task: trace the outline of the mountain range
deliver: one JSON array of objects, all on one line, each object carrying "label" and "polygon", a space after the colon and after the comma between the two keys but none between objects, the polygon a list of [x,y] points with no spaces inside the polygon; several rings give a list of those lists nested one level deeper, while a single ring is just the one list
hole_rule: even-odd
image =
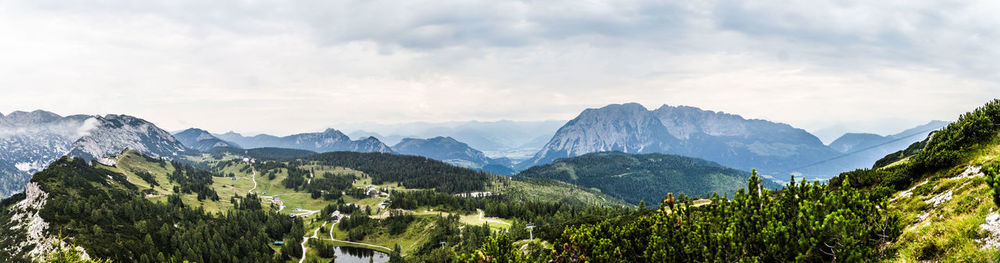
[{"label": "mountain range", "polygon": [[426,139],[409,138],[405,138],[391,148],[401,154],[422,156],[442,161],[454,165],[467,168],[478,169],[497,174],[506,175],[511,175],[515,172],[512,168],[513,164],[511,160],[506,158],[491,158],[486,156],[483,152],[473,148],[467,144],[459,141],[451,137],[445,137],[440,136]]},{"label": "mountain range", "polygon": [[392,153],[391,148],[374,137],[369,137],[357,140],[351,140],[351,138],[339,131],[334,129],[328,129],[324,131],[316,133],[304,133],[281,137],[263,134],[250,137],[246,137],[234,132],[230,132],[223,134],[217,134],[214,136],[226,141],[232,142],[245,148],[259,148],[270,147],[296,149],[320,152],[350,151],[357,152],[377,152]]},{"label": "mountain range", "polygon": [[214,148],[220,147],[237,148],[243,148],[236,144],[219,139],[207,131],[195,128],[191,128],[186,130],[173,134],[175,138],[188,148],[199,151],[206,152]]},{"label": "mountain range", "polygon": [[433,123],[421,122],[394,124],[362,123],[354,124],[344,124],[337,127],[347,131],[351,138],[357,139],[372,136],[388,144],[393,145],[397,144],[406,138],[431,138],[439,136],[450,137],[467,144],[471,147],[480,150],[489,157],[494,158],[506,157],[516,160],[523,160],[529,158],[540,149],[552,136],[559,127],[564,124],[565,120],[531,121],[518,121],[503,120],[499,121],[474,121]]},{"label": "mountain range", "polygon": [[868,133],[847,133],[832,142],[829,147],[841,153],[857,155],[859,159],[866,160],[877,160],[889,154],[906,148],[913,143],[921,140],[925,138],[933,131],[943,128],[949,124],[949,122],[941,121],[932,121],[925,124],[894,134],[885,136]]},{"label": "mountain range", "polygon": [[185,151],[184,146],[171,135],[150,122],[130,116],[113,114],[104,116],[76,115],[64,117],[50,112],[38,110],[31,112],[17,111],[5,116],[0,114],[0,155],[0,174],[3,178],[0,182],[0,195],[5,197],[22,190],[30,175],[46,167],[50,163],[65,155],[89,160],[98,159],[116,154],[126,149],[133,149],[154,158],[165,157],[169,158]]},{"label": "mountain range", "polygon": [[[530,159],[517,163],[509,158],[494,156],[477,148],[474,144],[453,136],[430,136],[425,139],[403,138],[391,148],[373,135],[355,140],[338,130],[330,129],[316,133],[305,133],[282,137],[269,135],[243,136],[237,133],[214,134],[194,128],[172,135],[145,120],[125,115],[73,115],[64,117],[47,111],[15,112],[0,116],[0,158],[0,196],[7,196],[21,189],[29,177],[63,155],[88,159],[99,159],[113,155],[125,149],[133,149],[155,158],[170,158],[189,149],[208,152],[215,148],[281,148],[320,152],[344,151],[397,153],[422,156],[493,173],[510,175],[533,166],[547,164],[560,158],[573,157],[593,152],[620,151],[626,153],[666,153],[699,158],[742,170],[758,169],[763,174],[776,175],[798,172],[813,178],[827,178],[840,172],[870,166],[881,157],[904,148],[947,123],[936,121],[893,135],[883,136],[872,134],[846,134],[827,146],[804,130],[789,125],[762,120],[748,120],[737,115],[683,106],[663,106],[655,110],[649,110],[639,104],[627,103],[586,110],[557,130]],[[486,146],[494,150],[527,141],[541,141],[537,135],[542,134],[553,122],[519,122],[501,121],[459,123],[448,126],[413,126],[427,128],[420,131],[460,134],[466,138],[495,138],[488,141],[505,141],[507,146]],[[517,132],[518,127],[530,130]]]},{"label": "mountain range", "polygon": [[[882,138],[867,136],[849,137],[832,146],[825,145],[815,136],[804,130],[785,124],[756,119],[745,119],[738,115],[699,109],[694,107],[664,105],[654,111],[636,103],[610,105],[600,108],[586,110],[559,129],[554,137],[533,157],[517,165],[518,170],[549,163],[559,158],[572,157],[594,152],[617,151],[628,153],[666,153],[700,158],[742,170],[758,169],[761,173],[783,177],[788,174],[797,173],[813,178],[828,178],[847,170],[871,166],[874,161],[888,153],[904,148],[911,143],[922,139],[917,136],[894,135]],[[872,146],[885,147],[864,155],[854,154],[852,150],[865,149]],[[913,129],[929,132],[928,128],[943,126],[943,122],[932,122]],[[899,145],[883,143],[897,139]]]}]

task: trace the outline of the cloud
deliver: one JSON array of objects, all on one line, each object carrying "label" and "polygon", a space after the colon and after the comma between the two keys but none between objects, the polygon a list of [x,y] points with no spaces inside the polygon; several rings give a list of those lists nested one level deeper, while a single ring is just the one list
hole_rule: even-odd
[{"label": "cloud", "polygon": [[81,138],[90,135],[91,131],[97,128],[100,123],[96,118],[92,117],[82,122],[78,128],[76,129],[76,133],[74,138]]},{"label": "cloud", "polygon": [[584,108],[635,100],[653,108],[663,103],[691,105],[820,129],[850,120],[873,121],[888,118],[916,120],[952,119],[998,93],[998,20],[993,17],[994,3],[986,1],[687,1],[307,1],[285,2],[251,1],[42,1],[0,2],[0,68],[1,110],[42,108],[75,113],[123,113],[141,116],[172,130],[193,126],[219,131],[290,133],[322,129],[338,123],[521,119],[571,119]]}]

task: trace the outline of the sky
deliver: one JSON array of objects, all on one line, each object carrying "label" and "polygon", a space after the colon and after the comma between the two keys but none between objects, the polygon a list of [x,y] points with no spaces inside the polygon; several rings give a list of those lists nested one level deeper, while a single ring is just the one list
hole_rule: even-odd
[{"label": "sky", "polygon": [[786,123],[825,135],[856,131],[890,134],[932,120],[950,120],[1000,95],[1000,21],[995,14],[1000,1],[826,1],[632,1],[463,1],[439,0],[375,1],[133,1],[129,0],[85,1],[0,1],[0,112],[43,109],[65,115],[122,113],[141,117],[171,131],[195,126],[216,132],[270,133],[280,135],[318,130],[353,123],[384,123],[515,120],[570,120],[584,109],[634,101],[653,109],[663,104],[686,105]]}]

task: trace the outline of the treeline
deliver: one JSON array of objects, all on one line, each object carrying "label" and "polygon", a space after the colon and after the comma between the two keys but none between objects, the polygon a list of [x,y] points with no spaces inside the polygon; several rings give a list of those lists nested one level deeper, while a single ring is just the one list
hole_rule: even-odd
[{"label": "treeline", "polygon": [[337,226],[341,230],[348,232],[348,240],[353,241],[361,241],[368,235],[376,232],[381,228],[387,229],[388,235],[398,235],[404,233],[409,226],[416,218],[412,215],[405,214],[397,211],[391,211],[388,217],[384,219],[377,219],[369,217],[367,212],[355,210],[347,217],[341,219]]},{"label": "treeline", "polygon": [[194,167],[175,161],[171,163],[174,168],[173,172],[167,175],[168,180],[177,184],[172,191],[183,194],[196,193],[198,200],[207,200],[218,201],[219,197],[217,193],[211,186],[215,174],[206,170],[197,169]]},{"label": "treeline", "polygon": [[215,159],[221,159],[224,154],[231,154],[241,156],[246,156],[261,161],[268,161],[292,159],[313,154],[317,153],[316,152],[305,150],[282,148],[268,147],[248,149],[243,149],[228,147],[215,147],[208,151],[210,152]]},{"label": "treeline", "polygon": [[439,207],[449,211],[461,213],[471,213],[479,209],[484,211],[485,216],[516,219],[522,222],[534,222],[536,226],[535,236],[545,239],[553,239],[559,236],[563,229],[568,226],[599,222],[609,217],[624,215],[634,212],[633,208],[622,208],[576,205],[563,202],[539,201],[526,201],[509,199],[502,195],[477,198],[468,198],[427,190],[418,191],[392,192],[390,199],[389,207],[395,209],[404,209],[411,210],[421,207]]},{"label": "treeline", "polygon": [[295,223],[286,216],[273,212],[262,210],[259,206],[245,205],[260,201],[254,196],[239,199],[237,209],[213,215],[205,213],[201,208],[192,208],[182,202],[178,195],[170,195],[167,203],[158,203],[143,198],[136,189],[123,175],[93,168],[79,159],[70,160],[63,158],[46,170],[35,175],[33,179],[48,195],[48,201],[38,214],[50,225],[49,233],[58,233],[73,240],[74,244],[84,248],[91,257],[111,259],[118,262],[283,262],[268,245],[274,241],[284,239]]},{"label": "treeline", "polygon": [[333,152],[307,156],[302,159],[292,162],[304,164],[308,161],[316,161],[323,165],[346,167],[366,173],[373,177],[373,184],[382,184],[386,182],[400,182],[402,186],[409,188],[434,189],[441,192],[452,193],[479,191],[483,190],[495,175],[490,174],[470,169],[453,166],[439,161],[417,156],[398,155],[382,153]]},{"label": "treeline", "polygon": [[342,192],[348,191],[352,188],[354,180],[358,179],[353,175],[337,175],[327,172],[318,177],[312,178],[310,183],[299,186],[299,190],[310,193],[312,198],[316,199],[321,197],[326,200],[333,200],[338,199],[342,196]]},{"label": "treeline", "polygon": [[754,173],[750,178],[746,189],[739,190],[731,200],[714,194],[709,204],[695,208],[692,200],[682,195],[677,197],[669,195],[662,201],[658,210],[642,210],[636,213],[604,220],[599,223],[568,227],[555,241],[555,255],[541,253],[535,258],[526,258],[509,244],[492,240],[475,252],[459,258],[465,261],[492,260],[514,257],[522,261],[576,262],[772,262],[823,262],[838,261],[853,262],[875,260],[884,255],[882,245],[898,236],[901,230],[897,217],[886,213],[879,207],[885,207],[884,199],[868,192],[849,187],[833,189],[818,183],[791,183],[782,190],[770,191],[761,187],[759,177]]},{"label": "treeline", "polygon": [[392,191],[390,195],[389,204],[389,208],[396,209],[403,209],[412,210],[422,206],[437,207],[441,207],[453,212],[472,212],[487,207],[488,204],[502,202],[503,198],[498,195],[480,198],[466,198],[453,195],[454,194],[443,193],[431,190],[421,190],[417,191]]}]

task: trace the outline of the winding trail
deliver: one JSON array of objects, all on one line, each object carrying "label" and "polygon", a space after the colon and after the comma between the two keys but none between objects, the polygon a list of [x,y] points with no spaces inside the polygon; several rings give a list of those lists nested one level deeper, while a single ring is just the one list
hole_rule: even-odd
[{"label": "winding trail", "polygon": [[250,163],[251,170],[252,168],[252,173],[251,178],[254,183],[254,187],[252,188],[248,191],[248,195],[252,193],[257,187],[258,186],[256,181],[255,178],[257,174],[255,168]]},{"label": "winding trail", "polygon": [[305,236],[301,244],[302,250],[302,256],[300,259],[299,263],[304,263],[305,257],[306,259],[307,251],[308,247],[306,245],[309,239],[314,238],[319,239],[318,236],[318,231],[326,225],[326,221],[321,226],[316,228],[314,231],[312,236]]},{"label": "winding trail", "polygon": [[330,235],[330,239],[320,239],[323,240],[332,241],[350,244],[356,245],[363,246],[378,248],[383,249],[387,251],[393,251],[393,249],[383,246],[371,244],[354,242],[343,240],[334,239],[332,235],[333,229],[333,228],[339,221],[338,219],[338,222],[334,222],[331,226]]}]

